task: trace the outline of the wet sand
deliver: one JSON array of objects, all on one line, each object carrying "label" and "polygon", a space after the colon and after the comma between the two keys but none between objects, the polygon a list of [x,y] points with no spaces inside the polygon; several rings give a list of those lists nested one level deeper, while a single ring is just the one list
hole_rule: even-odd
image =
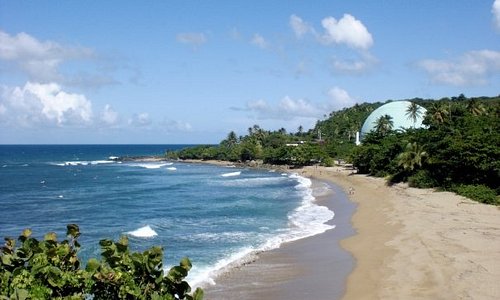
[{"label": "wet sand", "polygon": [[351,272],[354,266],[354,261],[352,255],[340,247],[339,241],[355,233],[349,221],[356,206],[349,201],[341,188],[324,182],[314,182],[314,186],[327,184],[331,192],[327,195],[317,197],[318,204],[325,205],[335,212],[335,217],[327,223],[337,226],[322,234],[292,242],[284,244],[278,249],[260,253],[255,261],[235,269],[229,271],[216,279],[216,285],[205,288],[205,296],[206,300],[253,299],[339,299],[344,292],[347,275]]}]

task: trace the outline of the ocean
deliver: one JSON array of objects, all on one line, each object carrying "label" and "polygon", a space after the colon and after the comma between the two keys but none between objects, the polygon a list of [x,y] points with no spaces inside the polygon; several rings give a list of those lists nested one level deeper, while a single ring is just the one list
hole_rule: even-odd
[{"label": "ocean", "polygon": [[276,171],[234,167],[228,167],[172,161],[152,162],[116,162],[111,158],[126,156],[160,155],[169,150],[180,149],[188,145],[0,145],[0,237],[16,237],[26,228],[31,228],[36,238],[42,238],[46,232],[57,232],[59,240],[65,239],[66,224],[77,223],[82,234],[79,240],[82,245],[79,256],[84,263],[91,257],[100,258],[99,240],[106,238],[118,239],[122,235],[128,235],[132,250],[141,251],[158,244],[164,248],[164,265],[167,270],[185,256],[189,257],[194,265],[187,280],[194,287],[212,281],[217,272],[230,264],[243,261],[256,251],[263,251],[277,248],[280,244],[318,234],[335,227],[325,223],[334,217],[334,212],[315,203],[315,195],[310,180],[295,174],[281,173]]}]

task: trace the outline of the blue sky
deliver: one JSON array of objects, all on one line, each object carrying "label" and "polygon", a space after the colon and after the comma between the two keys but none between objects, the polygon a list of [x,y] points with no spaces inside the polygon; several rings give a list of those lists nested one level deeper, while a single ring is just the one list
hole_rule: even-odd
[{"label": "blue sky", "polygon": [[271,130],[282,128],[295,132],[300,125],[308,129],[330,112],[358,103],[410,98],[440,98],[464,94],[468,96],[495,96],[500,94],[500,0],[409,1],[393,0],[369,1],[42,1],[0,1],[0,143],[217,143],[233,130],[242,136],[254,123]]}]

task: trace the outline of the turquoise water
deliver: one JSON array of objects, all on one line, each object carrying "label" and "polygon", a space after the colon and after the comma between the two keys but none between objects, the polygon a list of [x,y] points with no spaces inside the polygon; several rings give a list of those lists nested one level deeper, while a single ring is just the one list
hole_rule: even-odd
[{"label": "turquoise water", "polygon": [[143,250],[154,245],[162,245],[165,251],[164,263],[167,268],[177,263],[184,256],[190,257],[194,266],[189,279],[194,285],[211,279],[220,268],[240,259],[253,251],[272,249],[284,242],[320,233],[333,227],[324,223],[333,218],[333,212],[324,207],[315,205],[309,179],[298,176],[263,170],[172,162],[128,162],[118,163],[109,159],[114,156],[159,155],[170,149],[178,149],[186,146],[180,145],[35,145],[9,146],[0,146],[0,236],[17,237],[24,228],[31,228],[37,237],[54,230],[63,239],[67,223],[79,223],[82,234],[80,241],[83,246],[79,256],[84,260],[100,255],[98,240],[105,238],[117,238],[121,235],[128,235],[133,249]]}]

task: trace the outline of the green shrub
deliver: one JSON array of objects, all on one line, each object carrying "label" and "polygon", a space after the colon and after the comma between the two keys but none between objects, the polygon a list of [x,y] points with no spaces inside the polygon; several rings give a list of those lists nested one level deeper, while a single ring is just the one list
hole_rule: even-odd
[{"label": "green shrub", "polygon": [[410,187],[425,188],[431,188],[437,186],[437,182],[435,180],[427,170],[418,170],[416,173],[408,177],[408,183]]},{"label": "green shrub", "polygon": [[80,245],[77,240],[80,235],[79,226],[71,224],[67,226],[68,239],[61,242],[57,241],[56,233],[46,233],[43,242],[31,237],[32,231],[26,228],[18,239],[20,245],[16,247],[16,241],[11,238],[6,238],[5,246],[0,249],[0,299],[84,299],[88,298],[99,299],[176,299],[199,300],[203,299],[203,290],[197,289],[193,295],[189,294],[191,289],[188,283],[183,281],[191,267],[189,259],[185,258],[165,275],[162,266],[163,250],[159,247],[154,247],[141,253],[130,253],[128,246],[128,239],[124,236],[117,242],[106,240],[100,240],[103,260],[90,259],[85,269],[80,269],[81,263],[77,256]]},{"label": "green shrub", "polygon": [[460,185],[452,187],[452,190],[458,194],[471,199],[482,203],[498,205],[500,204],[499,198],[494,190],[484,185]]}]

